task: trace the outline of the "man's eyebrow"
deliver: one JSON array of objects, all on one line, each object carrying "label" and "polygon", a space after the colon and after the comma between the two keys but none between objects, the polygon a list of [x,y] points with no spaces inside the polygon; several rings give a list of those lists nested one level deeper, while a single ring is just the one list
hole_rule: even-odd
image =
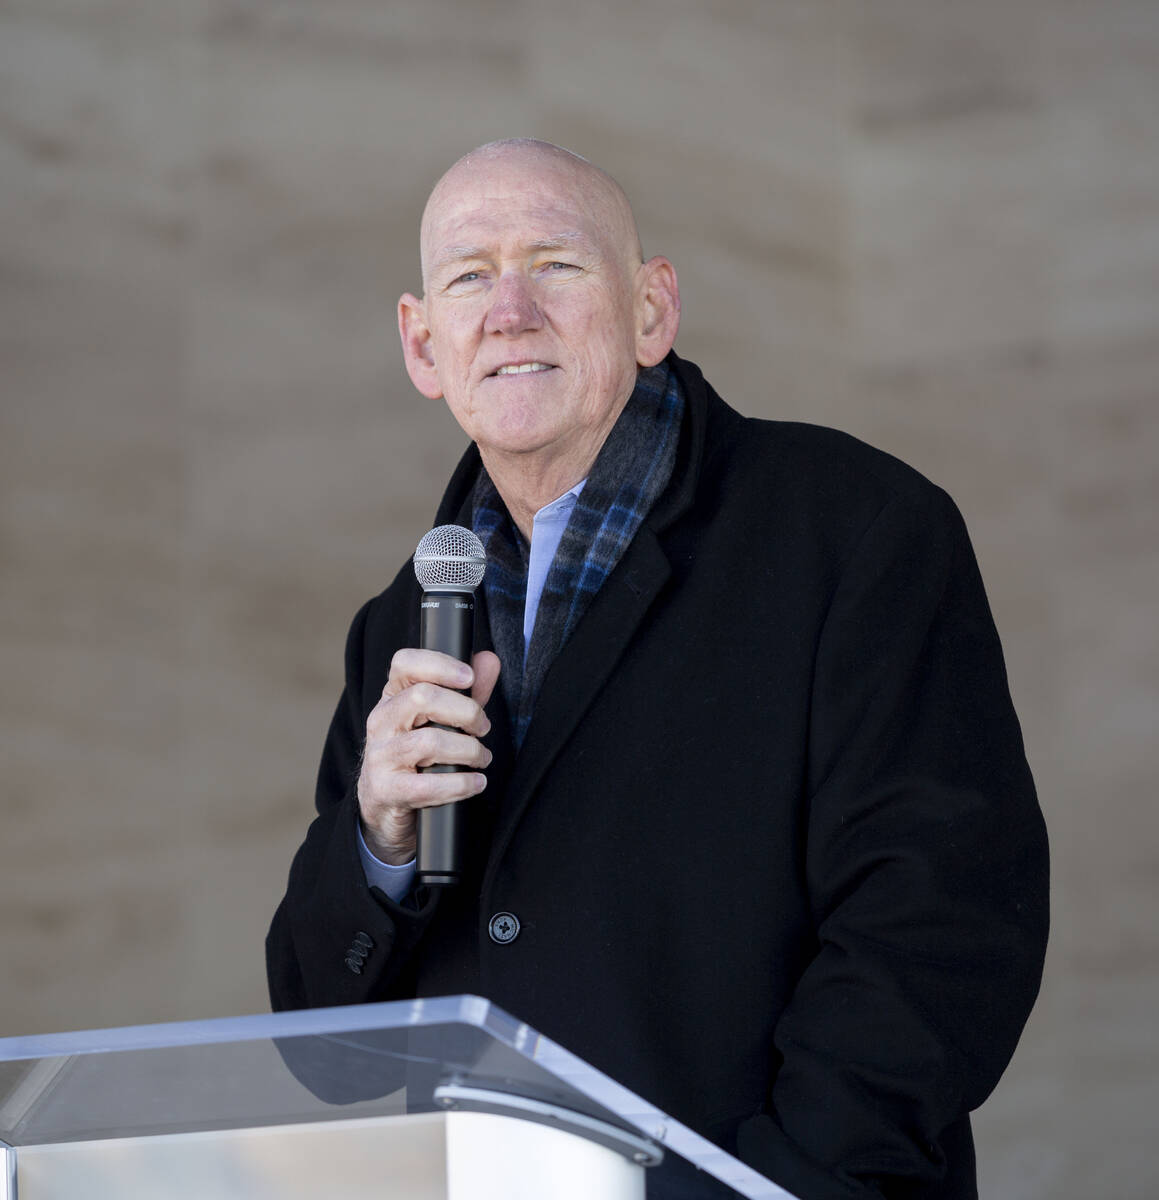
[{"label": "man's eyebrow", "polygon": [[[432,271],[436,272],[452,264],[475,259],[482,259],[488,257],[488,250],[478,245],[456,245],[447,247],[436,257],[432,265]],[[533,251],[544,251],[570,249],[587,244],[588,240],[583,233],[576,231],[566,231],[549,237],[532,240],[526,244],[526,248]]]},{"label": "man's eyebrow", "polygon": [[471,259],[484,257],[484,252],[481,247],[466,245],[446,247],[435,259],[432,266],[436,270],[449,264]]},{"label": "man's eyebrow", "polygon": [[535,250],[551,250],[572,248],[576,246],[586,244],[588,239],[581,233],[577,231],[561,233],[548,238],[536,240],[529,243],[529,248]]}]

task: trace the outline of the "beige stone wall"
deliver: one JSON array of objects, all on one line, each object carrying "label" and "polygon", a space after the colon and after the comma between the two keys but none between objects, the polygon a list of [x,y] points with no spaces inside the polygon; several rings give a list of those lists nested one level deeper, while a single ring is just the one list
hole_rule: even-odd
[{"label": "beige stone wall", "polygon": [[0,17],[0,1035],[228,1014],[263,1008],[262,934],[309,816],[316,755],[339,688],[344,627],[424,532],[462,438],[448,416],[406,383],[394,332],[394,298],[417,283],[416,224],[426,189],[455,155],[488,138],[527,133],[564,143],[610,168],[636,200],[646,248],[676,261],[686,301],[681,348],[743,412],[836,424],[898,454],[947,486],[975,536],[1054,842],[1056,926],[1043,996],[1011,1071],[978,1120],[984,1194],[996,1197],[1154,1196],[1158,1174],[1151,1142],[1159,1090],[1159,860],[1155,781],[1159,342],[1159,7],[1151,0],[697,0],[328,0],[6,0]]}]

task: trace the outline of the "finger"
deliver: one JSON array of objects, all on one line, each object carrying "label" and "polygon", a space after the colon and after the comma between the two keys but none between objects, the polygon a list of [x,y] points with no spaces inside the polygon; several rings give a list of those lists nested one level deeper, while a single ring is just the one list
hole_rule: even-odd
[{"label": "finger", "polygon": [[429,683],[417,683],[400,692],[397,696],[384,700],[373,710],[367,721],[368,737],[386,738],[432,724],[449,726],[477,737],[483,737],[490,729],[490,722],[480,705],[468,695]]},{"label": "finger", "polygon": [[480,772],[448,772],[450,773],[398,774],[392,778],[389,798],[375,794],[373,785],[368,786],[358,800],[363,821],[378,827],[391,823],[397,826],[406,822],[405,812],[415,809],[440,806],[460,801],[480,793],[486,787],[486,776]]},{"label": "finger", "polygon": [[433,650],[410,648],[404,648],[397,651],[392,658],[390,672],[385,690],[394,695],[414,684],[422,682],[436,684],[445,688],[460,690],[470,687],[475,676],[470,666],[449,655]]},{"label": "finger", "polygon": [[485,774],[473,772],[457,772],[442,774],[416,774],[400,777],[399,796],[401,803],[407,808],[415,810],[423,808],[439,807],[449,803],[455,803],[473,796],[484,790],[487,780]]},{"label": "finger", "polygon": [[485,769],[492,760],[491,751],[475,738],[453,730],[427,725],[399,736],[392,744],[390,758],[395,762],[395,769],[414,770],[440,765]]},{"label": "finger", "polygon": [[490,651],[480,651],[473,656],[474,681],[471,691],[471,697],[482,707],[488,703],[501,670],[501,662],[497,655]]}]

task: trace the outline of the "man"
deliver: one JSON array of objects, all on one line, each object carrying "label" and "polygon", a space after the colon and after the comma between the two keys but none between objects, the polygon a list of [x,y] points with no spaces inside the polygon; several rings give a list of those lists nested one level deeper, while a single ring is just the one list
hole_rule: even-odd
[{"label": "man", "polygon": [[[481,147],[454,165],[433,190],[421,226],[424,296],[403,295],[398,318],[409,376],[423,396],[444,398],[473,443],[448,487],[435,522],[473,526],[489,550],[473,670],[417,646],[419,593],[409,566],[355,617],[346,649],[347,682],[322,757],[314,820],[267,939],[271,996],[278,1009],[463,992],[482,993],[801,1196],[974,1197],[969,1111],[983,1101],[1007,1063],[1037,990],[1046,932],[1046,844],[992,622],[961,518],[946,495],[899,462],[833,430],[740,418],[672,348],[680,315],[676,272],[665,258],[643,260],[627,199],[608,175],[556,146],[519,140]],[[417,808],[465,802],[471,832],[464,883],[446,891],[412,886]],[[418,774],[433,762],[470,768],[458,774]]]}]

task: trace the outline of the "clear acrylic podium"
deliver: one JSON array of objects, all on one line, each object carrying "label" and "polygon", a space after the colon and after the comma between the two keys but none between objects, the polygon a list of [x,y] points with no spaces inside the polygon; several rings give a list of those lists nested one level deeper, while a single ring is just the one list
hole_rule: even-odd
[{"label": "clear acrylic podium", "polygon": [[290,1200],[381,1197],[399,1200],[635,1200],[664,1196],[793,1200],[791,1195],[495,1006],[475,996],[452,997],[58,1035],[0,1039],[0,1200]]}]

